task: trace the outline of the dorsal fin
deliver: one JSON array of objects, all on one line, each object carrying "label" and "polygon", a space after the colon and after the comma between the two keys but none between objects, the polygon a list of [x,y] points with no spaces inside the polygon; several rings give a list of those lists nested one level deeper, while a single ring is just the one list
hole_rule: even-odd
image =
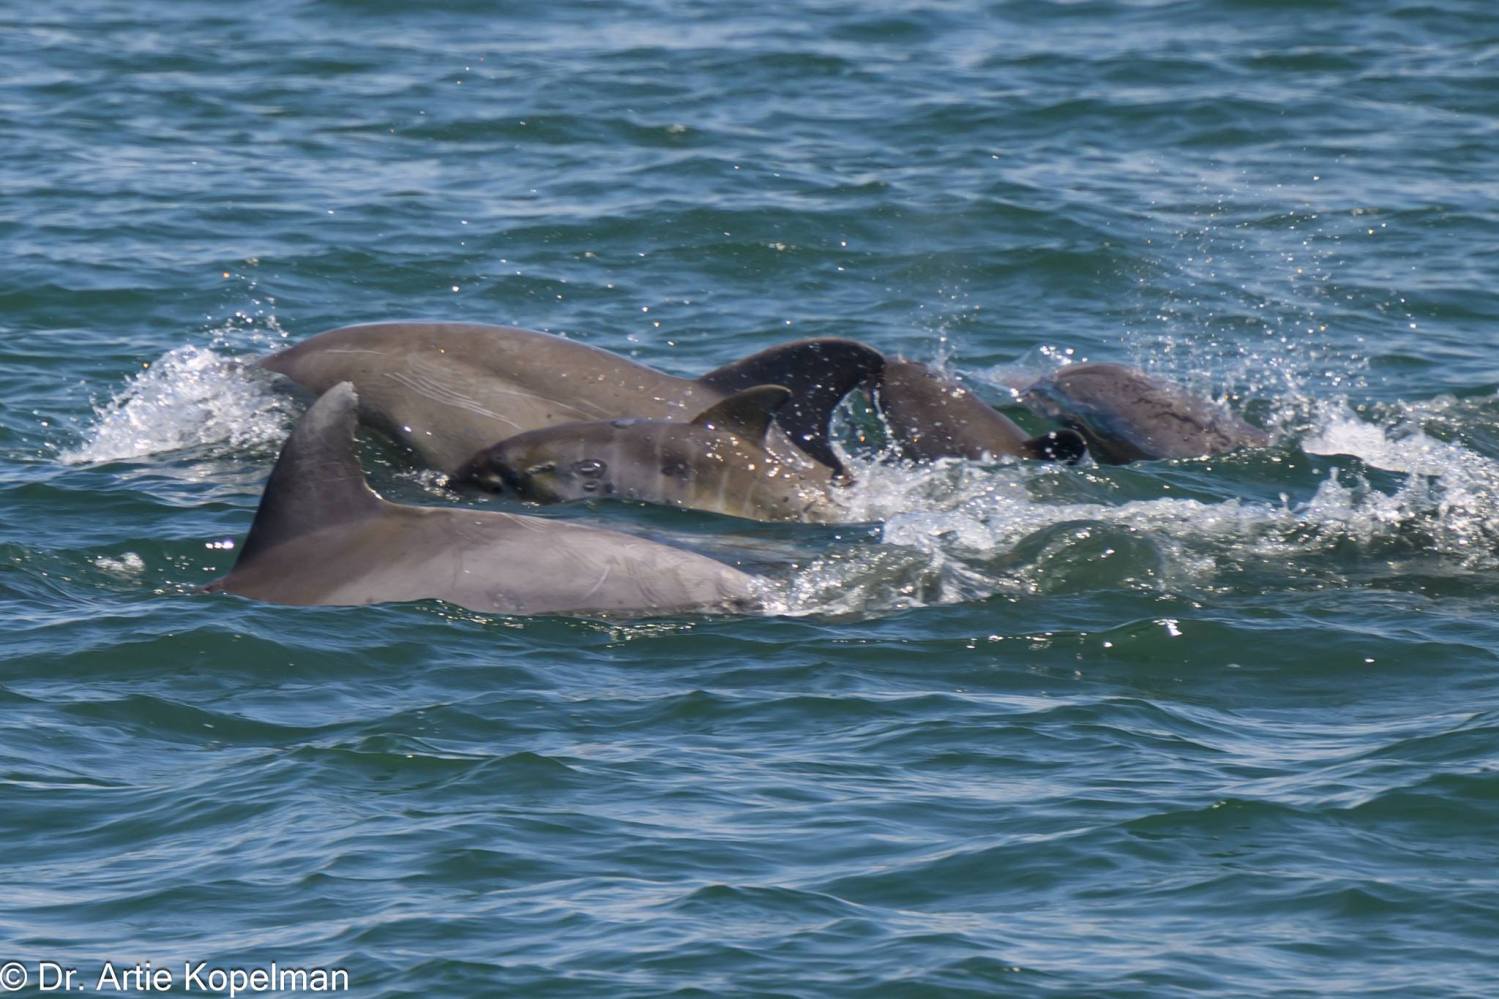
[{"label": "dorsal fin", "polygon": [[879,373],[885,360],[878,351],[852,340],[826,338],[802,341],[773,347],[699,377],[700,382],[721,392],[732,393],[756,386],[783,385],[791,392],[791,399],[775,413],[775,419],[800,449],[840,474],[846,472],[828,440],[829,423],[833,409],[849,392]]},{"label": "dorsal fin", "polygon": [[299,536],[340,523],[353,521],[378,513],[383,502],[369,487],[353,451],[353,438],[357,415],[357,397],[350,382],[343,382],[326,391],[301,418],[284,445],[268,481],[237,564]]},{"label": "dorsal fin", "polygon": [[763,385],[740,391],[717,403],[690,421],[696,425],[730,432],[756,443],[762,443],[776,413],[793,395],[788,388],[778,385]]}]

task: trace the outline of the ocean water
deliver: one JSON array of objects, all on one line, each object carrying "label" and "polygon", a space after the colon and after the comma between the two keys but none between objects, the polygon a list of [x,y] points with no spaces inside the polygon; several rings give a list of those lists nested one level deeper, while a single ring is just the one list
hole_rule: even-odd
[{"label": "ocean water", "polygon": [[[621,3],[57,0],[0,11],[0,885],[0,988],[46,995],[45,962],[76,970],[76,991],[142,994],[147,961],[166,991],[228,990],[234,970],[331,969],[359,996],[1494,996],[1499,975],[1499,8],[1487,0],[1116,0],[738,5],[640,0]],[[699,373],[788,338],[843,335],[961,372],[999,404],[1024,380],[1077,359],[1131,362],[1232,403],[1277,437],[1263,452],[1125,467],[885,463],[852,443],[867,414],[840,417],[859,476],[850,524],[782,527],[612,503],[532,511],[650,534],[743,564],[771,580],[777,608],[762,615],[622,621],[491,618],[439,604],[297,609],[196,592],[230,567],[279,444],[303,405],[246,369],[244,360],[337,325],[402,317],[498,322],[557,332],[680,374]],[[459,501],[373,438],[360,449],[377,489],[407,503]]]}]

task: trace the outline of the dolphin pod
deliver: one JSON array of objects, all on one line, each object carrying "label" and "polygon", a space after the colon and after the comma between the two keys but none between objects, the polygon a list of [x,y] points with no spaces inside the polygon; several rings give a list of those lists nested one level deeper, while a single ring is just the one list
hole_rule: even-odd
[{"label": "dolphin pod", "polygon": [[369,488],[352,449],[358,399],[347,381],[329,388],[298,422],[276,462],[247,537],[230,573],[206,588],[265,601],[301,605],[353,605],[438,598],[480,612],[516,614],[640,615],[678,612],[750,610],[758,605],[757,586],[751,576],[703,556],[611,530],[505,513],[400,505],[386,501]]},{"label": "dolphin pod", "polygon": [[1103,463],[1209,455],[1269,443],[1268,435],[1221,407],[1133,368],[1104,364],[1069,365],[1027,388],[1022,404],[1063,428],[1032,437],[952,377],[846,339],[805,340],[773,347],[694,379],[674,376],[566,338],[509,327],[462,323],[381,323],[332,329],[257,362],[320,396],[291,433],[271,475],[236,565],[207,589],[289,604],[346,604],[439,598],[477,611],[505,613],[641,614],[749,610],[762,604],[756,579],[711,558],[618,532],[520,515],[392,504],[370,490],[352,450],[356,421],[392,437],[455,482],[510,491],[541,503],[608,495],[767,520],[840,520],[835,488],[847,479],[827,429],[833,408],[857,386],[870,390],[903,454],[911,459],[1019,457],[1074,462],[1087,452]]},{"label": "dolphin pod", "polygon": [[818,465],[802,470],[780,459],[765,446],[774,415],[793,395],[783,386],[758,386],[725,398],[686,423],[657,420],[620,420],[563,424],[519,434],[479,453],[456,477],[494,491],[509,490],[525,500],[543,503],[609,497],[670,505],[760,520],[817,522],[843,519],[844,514],[831,497],[832,470]]},{"label": "dolphin pod", "polygon": [[263,367],[285,375],[316,395],[349,380],[358,392],[360,420],[407,446],[425,463],[452,476],[480,451],[515,434],[563,423],[631,418],[683,421],[739,390],[765,384],[785,385],[793,395],[779,413],[767,446],[784,461],[803,466],[814,460],[839,473],[844,469],[828,441],[828,421],[833,409],[851,389],[877,375],[884,359],[876,350],[850,340],[806,340],[774,347],[694,379],[669,375],[604,350],[546,333],[485,324],[412,322],[357,325],[327,331],[257,362]]}]

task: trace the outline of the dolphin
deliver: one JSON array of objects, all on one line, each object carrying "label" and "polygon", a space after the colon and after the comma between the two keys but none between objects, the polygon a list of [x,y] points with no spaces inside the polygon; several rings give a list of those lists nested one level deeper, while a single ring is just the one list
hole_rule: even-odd
[{"label": "dolphin", "polygon": [[698,611],[744,611],[760,604],[753,577],[704,556],[615,531],[506,513],[400,505],[384,500],[369,487],[352,450],[358,400],[351,383],[333,385],[301,418],[281,451],[237,560],[230,573],[205,588],[270,602],[303,605],[356,605],[391,601],[442,600],[481,612],[516,614],[640,615]]},{"label": "dolphin", "polygon": [[806,340],[770,348],[695,379],[672,376],[609,352],[554,335],[510,327],[465,323],[405,322],[349,326],[327,331],[256,362],[287,377],[318,395],[342,381],[352,382],[358,394],[360,420],[410,448],[423,462],[452,476],[479,450],[522,432],[562,423],[630,418],[683,421],[738,390],[764,384],[781,384],[792,390],[792,400],[779,410],[767,446],[783,460],[800,466],[818,462],[840,474],[845,471],[828,440],[828,421],[834,407],[852,389],[877,373],[884,361],[879,352],[854,341],[834,339]]},{"label": "dolphin", "polygon": [[1270,436],[1221,406],[1135,368],[1109,363],[1070,364],[1030,386],[1022,395],[1022,401],[1032,412],[1080,432],[1096,461],[1107,464],[1122,464],[1138,460],[1173,459],[1217,455],[1241,448],[1269,446]]},{"label": "dolphin", "polygon": [[949,456],[977,460],[1002,457],[1019,457],[1077,462],[1086,450],[1082,437],[1068,429],[1030,437],[1015,423],[973,394],[957,380],[943,375],[924,364],[902,359],[887,360],[874,382],[873,395],[902,454],[913,460],[933,460]]},{"label": "dolphin", "polygon": [[656,420],[618,420],[561,424],[516,435],[480,452],[454,478],[495,491],[509,490],[526,500],[543,503],[606,497],[656,503],[766,521],[828,522],[847,518],[829,492],[835,473],[820,464],[802,470],[776,456],[765,445],[774,414],[791,400],[792,392],[783,386],[760,386],[739,392],[711,406],[687,423]]}]

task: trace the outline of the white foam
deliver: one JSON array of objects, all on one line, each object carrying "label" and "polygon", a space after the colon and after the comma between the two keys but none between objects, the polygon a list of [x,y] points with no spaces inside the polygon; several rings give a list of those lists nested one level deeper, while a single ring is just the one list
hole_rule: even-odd
[{"label": "white foam", "polygon": [[1303,450],[1314,455],[1350,455],[1370,466],[1390,471],[1426,475],[1443,475],[1482,459],[1460,446],[1437,440],[1424,433],[1415,421],[1421,413],[1420,406],[1406,406],[1407,411],[1390,428],[1363,421],[1344,404],[1325,406],[1321,425],[1303,441]]},{"label": "white foam", "polygon": [[164,452],[220,444],[235,449],[275,442],[285,436],[296,409],[290,400],[274,392],[264,380],[249,377],[242,362],[202,347],[184,346],[170,351],[135,375],[108,402],[95,407],[96,421],[83,443],[59,456],[64,463],[77,464],[127,460]]},{"label": "white foam", "polygon": [[1372,468],[1405,474],[1408,478],[1390,495],[1371,489],[1359,478],[1347,485],[1334,481],[1325,484],[1309,509],[1325,522],[1343,513],[1343,523],[1366,539],[1399,527],[1415,527],[1430,535],[1433,551],[1458,557],[1467,566],[1499,564],[1494,542],[1499,536],[1499,463],[1460,444],[1433,438],[1421,428],[1422,422],[1449,407],[1442,399],[1433,403],[1402,403],[1387,427],[1361,420],[1346,409],[1333,413],[1304,443],[1308,453],[1350,455]]},{"label": "white foam", "polygon": [[144,560],[135,552],[125,552],[118,558],[112,558],[108,556],[98,556],[93,559],[95,566],[109,574],[125,578],[133,578],[143,572],[145,568]]}]

